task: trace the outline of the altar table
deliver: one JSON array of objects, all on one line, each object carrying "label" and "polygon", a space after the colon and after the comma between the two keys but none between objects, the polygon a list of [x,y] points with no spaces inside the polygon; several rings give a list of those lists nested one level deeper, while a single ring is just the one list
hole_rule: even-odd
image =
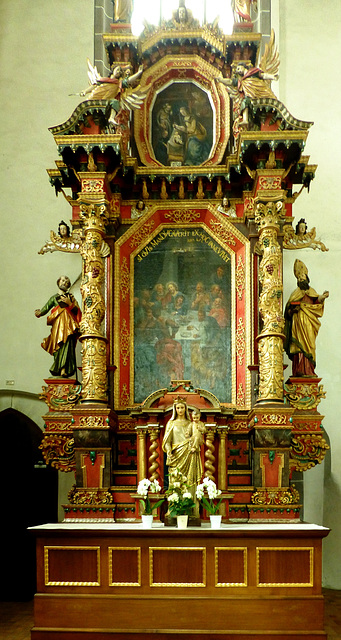
[{"label": "altar table", "polygon": [[37,591],[34,608],[34,626],[31,633],[32,640],[145,640],[175,640],[175,635],[187,640],[244,640],[248,639],[287,640],[327,640],[323,627],[324,607],[321,585],[322,540],[329,532],[328,528],[307,524],[230,524],[214,531],[207,524],[182,530],[155,523],[152,529],[143,529],[140,524],[92,523],[72,523],[48,524],[31,528],[37,539]]}]

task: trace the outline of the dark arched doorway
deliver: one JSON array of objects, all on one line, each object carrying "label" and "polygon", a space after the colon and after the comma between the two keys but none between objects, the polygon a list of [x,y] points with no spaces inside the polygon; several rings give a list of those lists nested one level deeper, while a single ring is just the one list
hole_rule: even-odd
[{"label": "dark arched doorway", "polygon": [[58,472],[44,464],[39,446],[43,436],[42,430],[28,417],[16,410],[10,408],[0,412],[0,441],[1,447],[0,476],[0,503],[2,511],[2,561],[0,587],[0,599],[10,601],[31,599],[35,591],[35,540],[33,535],[27,531],[28,527],[48,522],[56,522],[58,511]]}]

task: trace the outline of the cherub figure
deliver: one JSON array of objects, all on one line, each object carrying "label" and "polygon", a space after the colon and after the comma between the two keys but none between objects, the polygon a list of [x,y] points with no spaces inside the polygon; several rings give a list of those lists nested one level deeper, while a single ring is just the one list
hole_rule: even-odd
[{"label": "cherub figure", "polygon": [[249,108],[253,100],[260,98],[272,98],[278,100],[270,87],[269,80],[278,80],[279,58],[278,52],[275,46],[275,42],[274,31],[272,30],[269,42],[266,46],[259,67],[254,67],[248,68],[247,63],[238,62],[235,67],[233,78],[217,78],[218,81],[225,85],[232,96],[235,114],[238,113],[242,116],[241,126],[247,129],[249,122]]},{"label": "cherub figure", "polygon": [[297,249],[306,248],[319,249],[322,251],[328,251],[328,249],[322,241],[316,239],[316,228],[314,227],[308,232],[308,226],[305,219],[301,218],[296,225],[295,232],[290,224],[284,225],[283,229],[284,233],[283,246],[286,249]]},{"label": "cherub figure", "polygon": [[91,100],[107,100],[111,108],[108,120],[109,125],[117,125],[116,116],[121,109],[132,110],[140,108],[147,94],[146,91],[134,90],[138,85],[143,72],[143,67],[141,64],[136,74],[131,74],[132,68],[130,64],[126,65],[116,64],[112,67],[112,74],[108,77],[101,77],[98,72],[97,67],[93,67],[88,57],[87,61],[90,86],[79,94],[86,97]]},{"label": "cherub figure", "polygon": [[217,206],[218,211],[228,217],[236,218],[237,217],[236,213],[236,209],[235,205],[231,205],[230,200],[225,196],[224,196],[220,205]]},{"label": "cherub figure", "polygon": [[139,218],[147,212],[149,208],[144,202],[142,199],[139,199],[136,204],[134,208],[132,205],[131,212],[131,218],[133,219],[137,219]]}]

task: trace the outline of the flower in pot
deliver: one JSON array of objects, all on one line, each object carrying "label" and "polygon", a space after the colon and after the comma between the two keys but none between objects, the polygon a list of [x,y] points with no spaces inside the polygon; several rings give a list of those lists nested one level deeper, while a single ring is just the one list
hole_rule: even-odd
[{"label": "flower in pot", "polygon": [[190,492],[188,487],[184,483],[178,482],[174,482],[170,487],[166,493],[169,506],[169,513],[172,518],[179,515],[190,515],[195,504],[192,498],[192,494]]},{"label": "flower in pot", "polygon": [[196,492],[196,496],[209,515],[217,515],[219,508],[223,498],[218,496],[223,492],[219,489],[218,489],[215,482],[206,476],[203,480],[202,484],[197,485]]},{"label": "flower in pot", "polygon": [[145,478],[139,482],[137,489],[137,495],[140,496],[139,502],[141,507],[141,515],[153,515],[153,511],[155,511],[165,501],[165,496],[155,502],[152,503],[149,497],[149,492],[153,494],[157,494],[161,492],[161,487],[158,480],[150,480]]}]

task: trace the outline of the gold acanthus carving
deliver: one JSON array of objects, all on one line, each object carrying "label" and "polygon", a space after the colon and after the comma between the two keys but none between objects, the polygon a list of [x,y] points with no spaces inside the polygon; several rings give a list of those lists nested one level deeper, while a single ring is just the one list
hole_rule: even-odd
[{"label": "gold acanthus carving", "polygon": [[285,414],[266,414],[262,415],[262,424],[267,425],[286,425],[287,423],[287,418]]},{"label": "gold acanthus carving", "polygon": [[273,488],[259,489],[252,494],[251,499],[251,503],[258,505],[267,505],[265,506],[274,505],[285,505],[298,504],[300,499],[298,491],[292,486],[292,487],[286,489],[278,488]]},{"label": "gold acanthus carving", "polygon": [[268,190],[279,189],[281,186],[281,178],[280,176],[274,177],[269,177],[261,176],[259,179],[259,186],[261,189]]},{"label": "gold acanthus carving", "polygon": [[102,193],[104,189],[104,180],[102,179],[83,179],[82,182],[82,192],[88,193],[89,192],[98,193]]},{"label": "gold acanthus carving", "polygon": [[245,265],[243,259],[241,255],[239,255],[237,263],[236,272],[236,289],[239,300],[242,300],[244,291],[245,291]]},{"label": "gold acanthus carving", "polygon": [[128,390],[127,385],[125,382],[122,386],[121,394],[120,399],[120,403],[122,407],[126,407],[129,405],[130,399],[129,393]]},{"label": "gold acanthus carving", "polygon": [[270,399],[279,401],[283,401],[283,343],[280,337],[274,335],[264,337],[258,342],[259,364],[260,362],[259,373],[259,400]]},{"label": "gold acanthus carving", "polygon": [[106,363],[106,341],[102,334],[101,326],[105,315],[105,304],[103,292],[104,282],[104,268],[101,256],[101,247],[105,230],[105,226],[108,222],[107,203],[84,202],[80,198],[80,217],[83,223],[84,231],[84,240],[81,247],[81,253],[83,260],[81,291],[83,303],[83,313],[80,327],[82,334],[80,338],[82,346],[82,373],[83,377],[82,392],[82,400],[107,402]]},{"label": "gold acanthus carving", "polygon": [[309,410],[314,409],[318,406],[322,399],[326,397],[326,393],[323,388],[323,385],[299,383],[297,384],[294,383],[290,384],[285,384],[284,389],[285,397],[291,406],[300,410]]},{"label": "gold acanthus carving", "polygon": [[284,319],[282,309],[283,286],[282,281],[282,254],[277,235],[279,231],[281,218],[285,215],[282,200],[272,201],[257,202],[255,210],[255,221],[259,229],[259,243],[262,253],[262,257],[259,267],[259,278],[262,288],[259,300],[259,310],[263,323],[262,331],[258,337],[259,365],[259,400],[283,400],[283,345]]},{"label": "gold acanthus carving", "polygon": [[242,366],[243,364],[245,352],[245,328],[243,323],[243,319],[240,317],[238,321],[236,333],[236,353],[239,365]]},{"label": "gold acanthus carving", "polygon": [[198,221],[200,218],[201,213],[194,210],[178,209],[170,212],[165,213],[165,218],[172,222],[176,224],[185,224]]},{"label": "gold acanthus carving", "polygon": [[239,383],[237,395],[237,405],[238,407],[242,407],[245,406],[245,397],[244,388],[242,383]]},{"label": "gold acanthus carving", "polygon": [[122,321],[120,335],[120,352],[122,360],[122,363],[125,367],[128,363],[130,355],[130,335],[125,317]]},{"label": "gold acanthus carving", "polygon": [[313,467],[322,462],[326,454],[326,451],[331,449],[321,434],[301,433],[303,434],[295,434],[291,441],[291,452],[290,467],[295,470],[300,471],[304,471]]},{"label": "gold acanthus carving", "polygon": [[106,490],[102,490],[98,489],[94,490],[81,490],[77,489],[74,485],[68,494],[68,499],[70,504],[79,505],[100,505],[105,504],[109,505],[113,504],[113,498],[111,493]]},{"label": "gold acanthus carving", "polygon": [[232,421],[228,423],[229,430],[232,431],[249,431],[249,427],[248,422],[240,421]]},{"label": "gold acanthus carving", "polygon": [[69,435],[53,434],[49,434],[44,436],[39,447],[42,451],[45,462],[60,471],[67,472],[74,471],[75,465],[74,438]]},{"label": "gold acanthus carving", "polygon": [[94,401],[106,402],[107,398],[107,386],[106,363],[106,339],[100,338],[81,336],[82,346],[82,378],[83,382],[82,395],[82,399],[89,402]]},{"label": "gold acanthus carving", "polygon": [[127,431],[129,432],[134,431],[134,430],[136,426],[136,422],[133,420],[119,420],[118,425],[118,431]]},{"label": "gold acanthus carving", "polygon": [[130,241],[130,248],[134,248],[138,246],[143,243],[146,239],[148,239],[153,230],[155,224],[154,220],[149,221],[151,222],[146,223],[139,229],[135,232]]},{"label": "gold acanthus carving", "polygon": [[222,240],[227,244],[230,245],[235,246],[236,244],[235,238],[233,234],[227,229],[225,225],[217,221],[211,219],[210,224],[214,231],[219,237]]},{"label": "gold acanthus carving", "polygon": [[60,385],[51,385],[42,387],[42,392],[39,397],[40,399],[44,401],[51,410],[65,412],[71,410],[79,400],[81,391],[81,385],[62,384]]},{"label": "gold acanthus carving", "polygon": [[261,247],[263,256],[260,264],[259,277],[262,288],[259,300],[259,309],[263,322],[263,328],[262,333],[272,332],[283,333],[284,329],[284,319],[282,311],[282,296],[283,292],[282,277],[282,253],[277,238],[277,229],[272,226],[261,231],[259,243]]},{"label": "gold acanthus carving", "polygon": [[130,290],[130,286],[129,271],[128,267],[127,258],[124,256],[121,263],[120,270],[120,290],[123,303],[125,301]]},{"label": "gold acanthus carving", "polygon": [[324,417],[319,414],[320,418],[318,421],[298,422],[295,419],[293,429],[296,433],[296,431],[300,431],[307,432],[316,431],[320,432],[321,428],[321,421]]},{"label": "gold acanthus carving", "polygon": [[79,427],[86,429],[90,428],[102,428],[106,427],[105,423],[103,422],[103,418],[100,416],[81,416],[79,420]]},{"label": "gold acanthus carving", "polygon": [[50,416],[45,416],[45,419],[47,423],[46,425],[45,434],[64,432],[68,432],[72,434],[73,430],[73,426],[71,422],[64,422],[60,421],[56,422],[50,422],[49,417]]}]

